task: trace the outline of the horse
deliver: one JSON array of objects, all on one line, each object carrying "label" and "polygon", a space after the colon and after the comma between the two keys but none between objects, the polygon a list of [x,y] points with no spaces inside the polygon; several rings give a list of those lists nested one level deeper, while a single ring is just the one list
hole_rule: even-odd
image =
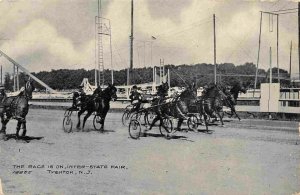
[{"label": "horse", "polygon": [[162,85],[158,86],[157,91],[157,97],[152,100],[151,107],[151,111],[155,113],[155,117],[149,127],[148,130],[151,130],[154,125],[158,120],[160,121],[160,125],[166,130],[168,129],[164,126],[163,119],[166,115],[164,113],[160,108],[162,105],[163,104],[165,104],[166,96],[168,95],[168,91],[169,87],[167,83],[162,83]]},{"label": "horse", "polygon": [[233,114],[240,120],[241,120],[237,113],[236,112],[235,107],[238,96],[240,92],[246,93],[246,90],[241,84],[238,83],[234,84],[232,88],[229,90],[224,86],[220,84],[212,85],[209,86],[204,93],[204,108],[206,113],[210,116],[214,118],[218,118],[213,114],[217,114],[220,119],[222,125],[224,125],[223,120],[223,106],[229,107],[231,110],[231,117]]},{"label": "horse", "polygon": [[29,106],[28,101],[33,98],[32,97],[32,93],[35,88],[32,80],[28,79],[28,80],[25,85],[24,90],[20,92],[17,96],[6,97],[2,102],[2,106],[3,108],[0,112],[1,121],[2,125],[0,132],[3,136],[1,136],[5,138],[6,134],[6,126],[10,119],[15,119],[18,121],[16,129],[16,137],[19,138],[19,132],[21,127],[21,125],[23,130],[22,137],[25,137],[27,132],[26,125],[26,114],[27,116],[29,110]]},{"label": "horse", "polygon": [[[165,96],[160,96],[155,100],[154,100],[152,105],[153,109],[156,114],[156,116],[152,122],[149,129],[147,130],[151,130],[151,129],[158,120],[160,120],[160,124],[163,128],[167,129],[164,125],[163,120],[164,117],[168,117],[170,116],[178,119],[177,130],[181,130],[181,126],[184,120],[187,119],[188,109],[188,105],[189,105],[192,98],[190,97],[196,97],[196,91],[190,87],[188,87],[180,94],[173,98],[168,101],[166,100]],[[160,86],[158,91],[158,95],[162,94],[166,94],[166,93],[168,89],[165,84],[164,84]]]},{"label": "horse", "polygon": [[219,86],[224,93],[226,98],[222,99],[223,105],[230,108],[231,112],[232,113],[226,113],[230,115],[230,116],[234,115],[240,120],[241,120],[237,113],[236,112],[235,107],[239,93],[242,92],[242,93],[246,93],[246,89],[239,83],[235,83],[231,88],[230,90],[227,90],[226,87],[222,86]]},{"label": "horse", "polygon": [[[223,99],[227,97],[226,96],[222,90],[216,84],[212,84],[203,91],[202,96],[204,107],[204,112],[209,116],[216,119],[217,117],[218,116],[223,127],[223,124],[224,126],[222,114],[223,112]],[[217,115],[217,116],[215,115],[216,113]]]},{"label": "horse", "polygon": [[101,125],[100,130],[103,131],[105,118],[110,108],[110,101],[113,100],[113,101],[117,99],[117,95],[116,94],[117,90],[114,84],[109,84],[107,88],[103,90],[104,91],[99,90],[99,94],[95,93],[92,95],[87,95],[82,104],[78,113],[78,118],[77,129],[80,129],[80,124],[81,124],[80,120],[80,116],[86,111],[87,111],[87,113],[83,120],[82,130],[83,130],[87,119],[88,119],[93,112],[96,112],[96,115],[101,117],[100,123]]},{"label": "horse", "polygon": [[230,90],[231,95],[232,94],[235,101],[235,106],[236,104],[236,103],[239,93],[241,92],[245,94],[247,90],[245,89],[247,88],[243,87],[240,83],[235,83]]},{"label": "horse", "polygon": [[172,103],[168,113],[167,114],[176,118],[178,118],[177,130],[181,130],[181,126],[184,120],[186,120],[189,112],[189,105],[190,105],[195,102],[195,101],[197,98],[197,93],[196,89],[194,85],[190,85],[180,94],[172,100]]}]

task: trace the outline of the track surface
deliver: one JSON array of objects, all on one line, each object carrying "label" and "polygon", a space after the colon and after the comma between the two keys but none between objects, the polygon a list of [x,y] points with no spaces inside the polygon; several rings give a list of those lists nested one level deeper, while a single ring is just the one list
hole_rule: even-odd
[{"label": "track surface", "polygon": [[[176,134],[176,139],[167,140],[159,135],[158,128],[154,128],[150,135],[137,140],[128,138],[128,129],[121,124],[121,113],[109,113],[107,117],[104,134],[93,130],[92,120],[88,121],[84,132],[63,133],[62,127],[63,111],[31,109],[27,118],[28,136],[26,140],[16,140],[11,134],[9,141],[0,140],[0,176],[4,194],[124,194],[263,194],[292,194],[300,191],[300,142],[297,122],[267,121],[250,119],[239,121],[228,118],[225,127],[210,126],[211,134],[190,132],[180,132]],[[7,133],[14,134],[16,122],[10,121]],[[50,173],[46,170],[55,171],[73,171],[72,174],[60,174]],[[68,168],[67,165],[85,165],[84,169]],[[29,174],[15,174],[14,171],[25,171],[33,171]],[[101,167],[91,169],[90,165],[107,165],[107,168]],[[28,168],[29,165],[45,165],[41,168]],[[24,168],[17,168],[12,165],[24,165]],[[111,168],[112,165],[126,166],[117,168]],[[56,169],[56,165],[62,165],[62,168]],[[75,115],[72,122],[76,123]],[[54,164],[54,168],[47,167]]]}]

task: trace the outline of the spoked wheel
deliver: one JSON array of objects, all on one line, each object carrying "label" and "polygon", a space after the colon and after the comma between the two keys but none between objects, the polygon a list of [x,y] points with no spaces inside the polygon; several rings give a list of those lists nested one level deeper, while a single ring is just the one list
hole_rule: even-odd
[{"label": "spoked wheel", "polygon": [[138,139],[140,137],[141,133],[141,126],[140,122],[136,119],[131,119],[129,125],[129,133],[130,137],[134,139]]},{"label": "spoked wheel", "polygon": [[72,131],[72,127],[73,125],[71,117],[72,113],[72,111],[70,110],[66,110],[64,114],[63,124],[63,128],[64,132],[69,133]]},{"label": "spoked wheel", "polygon": [[73,130],[72,129],[73,124],[71,118],[71,116],[65,116],[63,120],[63,128],[64,132],[69,133]]},{"label": "spoked wheel", "polygon": [[142,113],[138,112],[135,112],[131,114],[130,119],[131,120],[135,119],[139,121],[140,121],[141,117],[142,117]]},{"label": "spoked wheel", "polygon": [[99,130],[97,131],[104,130],[100,128],[102,127],[101,121],[101,117],[99,115],[95,115],[93,121],[93,125],[95,130]]},{"label": "spoked wheel", "polygon": [[161,135],[166,136],[170,133],[172,133],[173,129],[173,124],[172,120],[168,118],[164,118],[163,121],[163,125],[160,125],[159,127]]},{"label": "spoked wheel", "polygon": [[191,130],[197,132],[199,121],[199,120],[196,115],[193,114],[189,116],[187,123],[189,130]]},{"label": "spoked wheel", "polygon": [[122,123],[124,126],[128,126],[129,124],[130,119],[131,115],[131,113],[130,112],[126,110],[123,115],[122,118]]}]

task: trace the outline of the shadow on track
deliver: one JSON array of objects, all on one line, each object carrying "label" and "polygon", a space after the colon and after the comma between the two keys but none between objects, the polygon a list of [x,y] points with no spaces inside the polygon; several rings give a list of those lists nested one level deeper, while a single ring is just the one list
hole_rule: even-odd
[{"label": "shadow on track", "polygon": [[105,130],[101,131],[93,129],[84,129],[86,130],[81,131],[83,130],[73,131],[74,133],[77,132],[84,132],[82,133],[89,132],[93,132],[106,133],[107,134],[108,133],[112,133],[116,131],[114,130]]},{"label": "shadow on track", "polygon": [[[189,140],[186,136],[172,135],[169,137],[165,139],[169,140],[173,140],[171,139],[178,140],[176,139],[181,140],[193,142],[195,141]],[[151,133],[146,133],[146,137],[157,137],[155,138],[160,137],[165,137],[164,135]]]},{"label": "shadow on track", "polygon": [[27,143],[31,142],[33,140],[40,140],[44,138],[45,137],[40,137],[28,136],[20,137],[22,136],[17,137],[16,134],[6,134],[5,141],[12,139],[15,139],[17,141],[23,141]]},{"label": "shadow on track", "polygon": [[213,130],[198,130],[199,133],[210,134],[211,134],[215,131]]}]

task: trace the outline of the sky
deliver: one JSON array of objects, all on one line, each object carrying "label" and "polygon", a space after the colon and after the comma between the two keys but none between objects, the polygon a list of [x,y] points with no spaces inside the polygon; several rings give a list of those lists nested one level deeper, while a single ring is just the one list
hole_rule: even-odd
[{"label": "sky", "polygon": [[[134,0],[134,67],[152,67],[159,64],[160,59],[164,59],[164,64],[184,64],[213,63],[213,13],[216,17],[217,63],[233,63],[237,65],[252,62],[256,64],[258,52],[258,47],[260,16],[260,11],[270,11],[293,8],[297,8],[297,3],[292,1],[253,1],[231,0]],[[0,50],[7,54],[20,64],[32,72],[47,71],[54,69],[95,69],[95,17],[98,13],[98,0],[0,0]],[[101,5],[102,17],[109,19],[111,24],[112,56],[112,63],[110,56],[109,36],[103,36],[104,58],[104,68],[117,70],[129,67],[130,8],[131,4],[130,0],[102,0]],[[290,43],[293,42],[292,59],[292,73],[298,73],[298,62],[297,13],[279,15],[279,59],[278,63],[280,68],[289,69],[289,63]],[[267,69],[270,65],[270,46],[272,51],[272,66],[277,66],[276,55],[276,34],[277,18],[263,13],[262,25],[261,48],[259,68]],[[2,57],[0,63],[5,71],[12,71],[12,65]]]}]

